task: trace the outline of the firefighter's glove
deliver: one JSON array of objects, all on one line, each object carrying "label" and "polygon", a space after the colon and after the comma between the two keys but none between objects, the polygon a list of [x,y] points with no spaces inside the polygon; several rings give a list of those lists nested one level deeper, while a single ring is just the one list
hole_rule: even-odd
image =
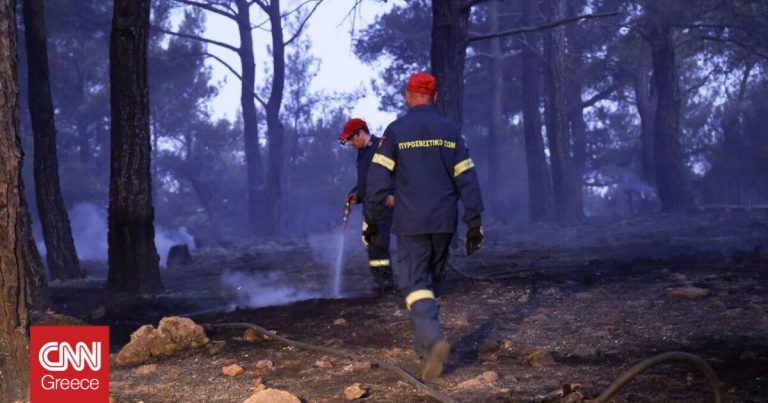
[{"label": "firefighter's glove", "polygon": [[466,252],[468,256],[473,254],[480,249],[484,237],[482,227],[478,226],[479,227],[470,227],[467,232],[466,239]]},{"label": "firefighter's glove", "polygon": [[377,222],[370,220],[366,218],[365,223],[363,230],[363,240],[367,248],[369,248],[373,241],[373,239],[379,235],[379,230]]}]

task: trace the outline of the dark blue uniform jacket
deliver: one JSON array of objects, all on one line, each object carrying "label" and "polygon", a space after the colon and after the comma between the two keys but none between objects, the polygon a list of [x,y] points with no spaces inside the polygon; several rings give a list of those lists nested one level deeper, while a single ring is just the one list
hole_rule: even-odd
[{"label": "dark blue uniform jacket", "polygon": [[384,201],[393,188],[396,201],[393,230],[395,234],[411,235],[437,233],[452,233],[456,231],[458,215],[457,201],[460,197],[465,208],[464,221],[470,226],[479,226],[483,204],[476,172],[463,138],[454,124],[442,116],[430,105],[420,105],[410,109],[405,115],[391,123],[385,131],[368,172],[366,196],[366,215],[369,220],[378,220],[384,209]]},{"label": "dark blue uniform jacket", "polygon": [[370,142],[368,147],[358,150],[357,161],[357,184],[349,193],[356,193],[357,197],[358,203],[363,203],[366,195],[366,180],[368,171],[374,154],[379,147],[380,138],[372,135]]}]

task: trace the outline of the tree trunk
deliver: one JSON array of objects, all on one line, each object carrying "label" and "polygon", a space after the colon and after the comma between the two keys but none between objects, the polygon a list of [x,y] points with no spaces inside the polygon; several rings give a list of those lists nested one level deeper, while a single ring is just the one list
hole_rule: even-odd
[{"label": "tree trunk", "polygon": [[266,107],[266,113],[269,151],[267,173],[267,194],[265,231],[267,235],[274,235],[278,233],[278,227],[281,221],[282,193],[282,179],[284,160],[284,127],[280,119],[280,112],[283,96],[285,76],[285,48],[282,29],[282,18],[279,1],[270,1],[268,12],[271,26],[273,69],[273,76],[270,95]]},{"label": "tree trunk", "polygon": [[108,241],[109,245],[109,270],[107,286],[111,291],[134,293],[154,293],[163,291],[159,268],[159,260],[154,242],[154,214],[150,171],[151,157],[149,118],[150,114],[148,90],[147,58],[150,0],[115,0],[112,26],[110,52],[111,116],[111,164]]},{"label": "tree trunk", "polygon": [[[21,209],[18,216],[19,220],[20,236],[25,261],[26,275],[26,298],[28,308],[40,311],[46,311],[50,306],[50,296],[41,258],[33,236],[31,220],[26,202],[22,197],[21,204]],[[24,194],[24,187],[23,180],[20,178],[21,194]]]},{"label": "tree trunk", "polygon": [[[548,119],[547,134],[549,145],[556,213],[557,221],[564,225],[576,223],[583,218],[583,208],[581,190],[581,179],[571,157],[571,144],[568,127],[565,70],[564,64],[565,56],[565,38],[564,27],[560,26],[551,30],[547,36],[547,48],[550,77],[550,90],[548,108]],[[550,4],[551,9],[550,18],[553,22],[564,18],[565,10],[564,0],[552,0]]]},{"label": "tree trunk", "polygon": [[21,154],[18,132],[19,99],[17,85],[15,0],[0,0],[0,56],[0,99],[0,277],[2,281],[0,288],[0,375],[0,401],[9,402],[28,399],[29,379],[29,348],[27,335],[28,321],[26,302],[26,263],[23,248],[23,234],[19,224],[24,221],[18,217],[22,213],[21,172]]},{"label": "tree trunk", "polygon": [[633,82],[635,92],[636,106],[640,117],[641,129],[641,155],[642,172],[643,178],[649,185],[654,186],[656,182],[654,163],[654,130],[653,125],[655,113],[655,105],[653,97],[652,84],[650,72],[645,67],[641,67],[635,76]]},{"label": "tree trunk", "polygon": [[[533,40],[537,34],[531,33],[526,35],[527,44],[523,44],[521,57],[522,83],[522,109],[529,194],[529,208],[532,221],[537,222],[545,220],[552,210],[553,206],[551,182],[541,130],[541,124],[539,108],[539,93],[538,89],[539,75],[535,60],[539,57],[533,49],[537,41]],[[534,19],[534,3],[526,1],[523,5],[523,26],[532,26]]]},{"label": "tree trunk", "polygon": [[680,146],[679,134],[680,130],[680,98],[676,67],[675,53],[671,28],[668,24],[655,22],[651,27],[648,34],[651,44],[655,86],[658,92],[658,96],[654,128],[655,133],[654,144],[655,167],[657,188],[663,211],[670,212],[683,210],[693,203],[688,189]]},{"label": "tree trunk", "polygon": [[34,142],[34,170],[36,201],[47,252],[46,258],[52,279],[68,279],[85,277],[85,273],[81,270],[75,248],[69,219],[61,192],[58,169],[56,133],[50,87],[43,4],[42,0],[23,0],[23,13],[28,63],[28,97]]},{"label": "tree trunk", "polygon": [[[495,186],[503,187],[504,185],[501,173],[500,158],[500,146],[504,130],[502,105],[503,81],[503,64],[500,40],[498,37],[489,40],[491,59],[491,75],[490,88],[491,100],[488,145],[489,181]],[[499,192],[490,192],[490,208],[492,215],[498,219],[504,220],[505,212],[502,206],[502,199]],[[489,33],[499,32],[499,21],[498,2],[493,1],[489,3]]]},{"label": "tree trunk", "polygon": [[[584,111],[582,97],[582,86],[584,78],[584,64],[582,59],[583,47],[578,38],[584,35],[577,23],[567,24],[565,28],[569,39],[568,44],[568,51],[571,56],[569,60],[568,71],[572,72],[569,78],[567,89],[568,118],[572,139],[573,151],[573,163],[578,179],[581,183],[586,167],[587,155],[587,137],[586,133],[587,129],[584,117]],[[577,11],[570,7],[569,12],[570,15],[576,15]]]},{"label": "tree trunk", "polygon": [[463,122],[463,105],[464,71],[468,38],[468,19],[471,9],[468,0],[432,0],[432,7],[433,23],[431,37],[431,71],[437,81],[438,96],[436,102],[437,109],[447,118],[453,122],[461,129]]},{"label": "tree trunk", "polygon": [[265,211],[263,192],[263,175],[262,160],[259,143],[257,115],[254,95],[255,83],[255,65],[251,23],[250,18],[250,3],[246,0],[237,0],[237,21],[240,39],[239,55],[241,63],[242,78],[241,83],[241,103],[243,122],[246,167],[247,173],[248,209],[251,233],[256,234],[262,232],[263,221],[269,219]]}]

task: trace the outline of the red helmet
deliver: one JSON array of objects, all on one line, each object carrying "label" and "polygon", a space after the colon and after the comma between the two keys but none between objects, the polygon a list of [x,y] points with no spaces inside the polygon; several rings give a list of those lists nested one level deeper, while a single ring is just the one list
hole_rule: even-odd
[{"label": "red helmet", "polygon": [[342,133],[338,137],[338,139],[342,144],[349,140],[349,138],[359,130],[364,129],[368,130],[367,128],[367,124],[364,120],[357,118],[351,118],[344,124]]}]

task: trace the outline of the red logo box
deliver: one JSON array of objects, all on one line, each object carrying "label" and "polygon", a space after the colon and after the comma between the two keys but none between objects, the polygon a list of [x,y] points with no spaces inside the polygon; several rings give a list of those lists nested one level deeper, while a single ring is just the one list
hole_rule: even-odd
[{"label": "red logo box", "polygon": [[30,403],[104,403],[109,401],[109,326],[31,326],[30,349]]}]

